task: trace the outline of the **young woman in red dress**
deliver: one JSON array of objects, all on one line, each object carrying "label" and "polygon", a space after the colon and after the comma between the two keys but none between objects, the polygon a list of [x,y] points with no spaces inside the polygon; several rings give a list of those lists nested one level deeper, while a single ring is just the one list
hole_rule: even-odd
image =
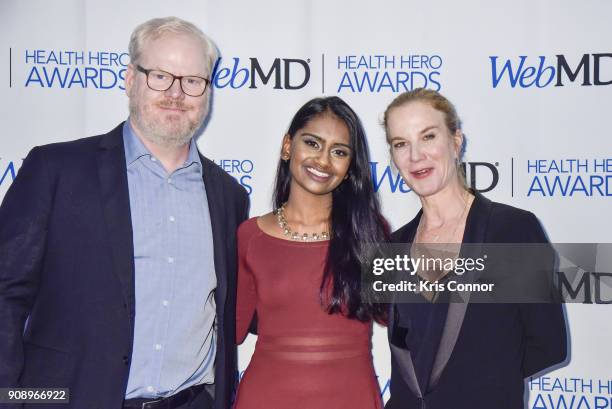
[{"label": "young woman in red dress", "polygon": [[238,231],[239,264],[237,310],[237,339],[240,344],[246,336],[252,320],[256,315],[258,338],[254,353],[239,386],[235,409],[377,409],[383,407],[371,357],[371,321],[383,319],[386,306],[366,303],[360,296],[361,264],[366,258],[367,244],[386,241],[388,235],[371,179],[368,150],[364,130],[355,112],[338,97],[312,99],[297,112],[283,140],[274,193],[275,211],[243,222]]}]

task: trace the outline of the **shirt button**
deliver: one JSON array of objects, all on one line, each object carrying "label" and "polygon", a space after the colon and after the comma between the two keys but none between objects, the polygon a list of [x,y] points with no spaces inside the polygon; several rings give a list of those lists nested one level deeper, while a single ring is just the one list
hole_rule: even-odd
[{"label": "shirt button", "polygon": [[154,157],[152,157],[150,158],[152,162],[156,162],[158,160]]},{"label": "shirt button", "polygon": [[174,216],[170,216],[169,219],[170,222],[174,222],[175,221],[175,217]]},{"label": "shirt button", "polygon": [[168,257],[167,259],[168,263],[174,263],[174,258],[172,257]]},{"label": "shirt button", "polygon": [[158,351],[162,349],[162,345],[160,344],[155,344],[154,348],[156,349],[154,350],[158,350]]},{"label": "shirt button", "polygon": [[154,387],[152,386],[148,386],[147,389],[148,392],[154,392]]},{"label": "shirt button", "polygon": [[172,182],[173,182],[171,178],[168,178],[167,181],[168,184],[172,184]]},{"label": "shirt button", "polygon": [[167,300],[163,300],[162,303],[163,306],[166,307],[170,304],[169,303]]}]

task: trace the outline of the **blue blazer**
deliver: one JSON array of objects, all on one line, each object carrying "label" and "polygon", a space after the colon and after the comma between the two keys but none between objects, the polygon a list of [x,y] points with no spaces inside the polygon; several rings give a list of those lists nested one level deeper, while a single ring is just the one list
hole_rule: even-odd
[{"label": "blue blazer", "polygon": [[[440,409],[518,409],[524,407],[524,379],[566,359],[567,345],[565,321],[562,306],[558,304],[504,304],[450,303],[447,317],[440,341],[440,346],[435,357],[427,391],[420,391],[410,353],[405,344],[406,328],[402,328],[402,314],[408,314],[406,307],[399,304],[392,305],[388,330],[392,361],[390,396],[385,409],[408,409],[417,408]],[[537,219],[532,213],[506,205],[493,202],[477,193],[467,217],[463,243],[546,243],[547,239]],[[392,242],[411,243],[414,239],[422,211],[415,218],[392,235]]]},{"label": "blue blazer", "polygon": [[[134,329],[134,254],[126,167],[121,124],[109,133],[79,140],[36,147],[28,155],[0,207],[0,387],[70,387],[69,405],[35,404],[27,407],[38,408],[120,409],[124,399],[130,367]],[[212,226],[217,284],[215,295],[218,331],[218,341],[215,370],[216,390],[215,409],[228,408],[235,384],[236,362],[235,336],[236,228],[248,215],[248,195],[236,181],[208,159],[201,157]]]}]

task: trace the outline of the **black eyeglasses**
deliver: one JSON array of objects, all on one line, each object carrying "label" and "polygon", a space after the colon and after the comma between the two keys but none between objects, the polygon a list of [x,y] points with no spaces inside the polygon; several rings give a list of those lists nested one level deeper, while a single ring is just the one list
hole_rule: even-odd
[{"label": "black eyeglasses", "polygon": [[209,79],[197,76],[177,76],[168,72],[160,70],[152,70],[146,69],[139,65],[136,65],[136,69],[146,75],[147,79],[147,84],[150,89],[157,91],[165,91],[171,88],[175,80],[179,80],[180,86],[183,92],[187,95],[195,97],[198,97],[204,94],[209,83]]}]

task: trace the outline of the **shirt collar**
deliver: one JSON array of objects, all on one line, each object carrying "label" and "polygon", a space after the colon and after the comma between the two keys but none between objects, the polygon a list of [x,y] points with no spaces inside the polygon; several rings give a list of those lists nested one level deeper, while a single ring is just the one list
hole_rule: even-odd
[{"label": "shirt collar", "polygon": [[192,137],[190,141],[189,151],[187,159],[186,159],[184,167],[188,167],[194,164],[196,165],[200,172],[201,174],[202,172],[202,166],[201,161],[197,147],[197,145],[194,138]]},{"label": "shirt collar", "polygon": [[[136,136],[128,117],[123,126],[123,137],[126,161],[126,165],[129,166],[143,156],[154,157],[151,153],[145,146],[140,139]],[[191,138],[189,144],[189,149],[188,156],[184,164],[181,168],[186,168],[194,164],[196,165],[200,173],[202,173],[202,166],[198,150],[194,138]]]},{"label": "shirt collar", "polygon": [[125,153],[126,163],[128,166],[134,162],[138,159],[143,156],[153,156],[135,134],[132,128],[130,122],[129,118],[125,122],[123,126],[123,137]]}]

